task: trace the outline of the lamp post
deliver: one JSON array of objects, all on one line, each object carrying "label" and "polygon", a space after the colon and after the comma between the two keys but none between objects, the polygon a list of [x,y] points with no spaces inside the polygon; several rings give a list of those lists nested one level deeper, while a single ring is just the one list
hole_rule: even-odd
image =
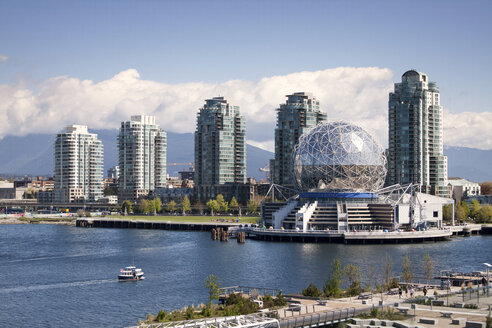
[{"label": "lamp post", "polygon": [[483,263],[486,267],[487,265],[487,297],[491,296],[490,295],[489,290],[490,289],[489,284],[490,280],[489,279],[489,270],[491,266],[492,268],[492,265],[488,263]]}]

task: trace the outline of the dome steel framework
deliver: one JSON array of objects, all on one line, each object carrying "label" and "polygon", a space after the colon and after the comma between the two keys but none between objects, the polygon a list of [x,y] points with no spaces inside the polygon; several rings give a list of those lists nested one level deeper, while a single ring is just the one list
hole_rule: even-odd
[{"label": "dome steel framework", "polygon": [[307,133],[301,136],[293,152],[294,174],[297,186],[301,190],[307,190],[311,191],[318,190],[343,191],[376,191],[383,186],[386,174],[386,159],[383,149],[372,136],[360,127],[341,121],[319,124]]}]

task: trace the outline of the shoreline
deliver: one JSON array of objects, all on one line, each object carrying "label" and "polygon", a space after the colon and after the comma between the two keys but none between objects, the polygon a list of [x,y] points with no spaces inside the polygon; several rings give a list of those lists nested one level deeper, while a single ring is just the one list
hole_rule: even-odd
[{"label": "shoreline", "polygon": [[0,225],[19,224],[43,224],[64,225],[68,225],[75,226],[76,224],[76,218],[71,219],[49,218],[44,219],[28,218],[18,219],[20,218],[0,218]]}]

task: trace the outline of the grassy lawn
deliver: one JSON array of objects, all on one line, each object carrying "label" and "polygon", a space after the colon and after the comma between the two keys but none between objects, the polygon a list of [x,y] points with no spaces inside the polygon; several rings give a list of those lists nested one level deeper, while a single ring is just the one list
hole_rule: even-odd
[{"label": "grassy lawn", "polygon": [[227,216],[229,215],[223,216],[218,215],[214,216],[155,216],[151,215],[147,216],[139,216],[135,215],[127,216],[122,216],[118,215],[116,216],[108,216],[110,217],[131,220],[137,220],[160,221],[183,222],[191,222],[201,223],[205,222],[216,223],[231,223],[233,219],[235,223],[238,218],[240,223],[245,224],[250,224],[257,223],[259,217],[249,217]]}]

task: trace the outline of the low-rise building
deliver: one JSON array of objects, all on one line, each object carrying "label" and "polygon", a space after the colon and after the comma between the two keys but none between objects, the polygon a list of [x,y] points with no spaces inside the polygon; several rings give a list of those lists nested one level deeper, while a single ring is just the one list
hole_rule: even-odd
[{"label": "low-rise building", "polygon": [[472,182],[466,179],[458,178],[448,178],[448,185],[451,191],[451,195],[453,199],[457,202],[461,202],[461,200],[468,197],[480,195],[481,191],[479,183]]}]

